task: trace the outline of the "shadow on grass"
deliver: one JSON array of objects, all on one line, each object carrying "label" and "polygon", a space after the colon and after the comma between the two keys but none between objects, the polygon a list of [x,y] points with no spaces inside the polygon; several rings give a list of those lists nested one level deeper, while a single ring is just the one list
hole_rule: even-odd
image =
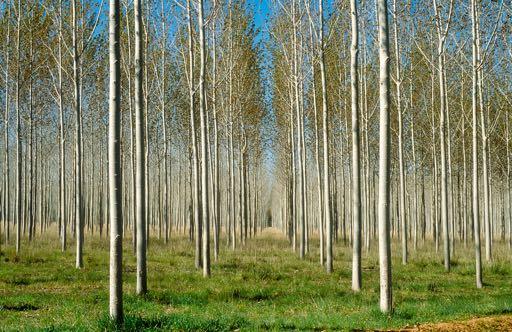
[{"label": "shadow on grass", "polygon": [[511,314],[512,312],[512,307],[508,307],[506,308],[499,308],[491,310],[486,312],[485,315],[491,316],[496,315],[500,315]]},{"label": "shadow on grass", "polygon": [[151,331],[166,330],[195,331],[230,331],[245,327],[249,324],[245,318],[238,316],[225,316],[213,318],[207,318],[186,314],[172,314],[168,315],[161,315],[149,317],[136,316],[132,315],[125,315],[123,326],[118,325],[107,316],[100,319],[98,323],[98,328],[103,331],[132,331],[153,330]]},{"label": "shadow on grass", "polygon": [[149,292],[144,298],[149,301],[153,301],[160,304],[177,306],[180,305],[203,305],[207,304],[208,300],[208,295],[205,293],[201,293],[193,292],[183,293],[167,291],[163,291],[159,292]]},{"label": "shadow on grass", "polygon": [[252,302],[257,302],[275,299],[276,295],[271,292],[270,290],[266,289],[255,289],[235,288],[225,293],[226,298],[230,299],[239,300],[244,300]]},{"label": "shadow on grass", "polygon": [[31,284],[31,282],[28,278],[20,276],[13,276],[5,279],[4,282],[7,284],[15,286],[25,286]]},{"label": "shadow on grass", "polygon": [[35,305],[26,303],[21,303],[23,304],[7,305],[0,305],[0,311],[4,310],[9,311],[16,311],[20,312],[27,311],[32,311],[37,310],[40,308],[36,306]]}]

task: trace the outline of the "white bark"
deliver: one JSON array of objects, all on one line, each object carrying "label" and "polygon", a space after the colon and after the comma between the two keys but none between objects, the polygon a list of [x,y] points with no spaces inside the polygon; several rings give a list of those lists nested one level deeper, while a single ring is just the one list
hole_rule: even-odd
[{"label": "white bark", "polygon": [[408,242],[407,222],[407,218],[405,210],[405,189],[406,191],[403,150],[403,126],[402,101],[401,103],[402,87],[401,66],[400,64],[401,60],[398,36],[398,15],[396,3],[396,0],[393,0],[393,12],[394,18],[393,22],[395,55],[396,83],[396,98],[398,118],[398,145],[399,167],[399,180],[400,184],[399,197],[399,217],[401,224],[402,256],[402,264],[407,264],[408,256],[408,250],[407,246]]},{"label": "white bark", "polygon": [[351,82],[351,97],[352,119],[352,206],[353,228],[353,249],[352,272],[352,290],[357,291],[361,289],[361,215],[360,160],[360,154],[359,105],[359,88],[358,65],[358,25],[357,0],[350,0],[351,24],[351,64],[350,68]]},{"label": "white bark", "polygon": [[482,273],[481,255],[480,232],[479,199],[478,184],[478,122],[477,118],[478,108],[477,102],[478,94],[477,87],[478,75],[477,41],[477,7],[477,5],[477,0],[471,0],[472,32],[472,141],[472,176],[473,180],[472,187],[472,214],[474,229],[475,251],[476,283],[477,288],[483,288]]},{"label": "white bark", "polygon": [[162,0],[161,3],[161,19],[162,37],[161,52],[162,50],[161,64],[162,70],[160,98],[162,123],[163,155],[164,182],[163,187],[162,209],[164,228],[164,243],[167,244],[169,240],[169,222],[170,224],[169,215],[169,184],[168,177],[169,179],[168,168],[168,153],[169,149],[168,147],[167,128],[166,105],[166,100],[165,96],[166,88],[166,40],[166,31],[164,1]]},{"label": "white bark", "polygon": [[20,239],[22,216],[21,217],[22,210],[21,191],[22,181],[21,166],[22,168],[21,159],[21,152],[20,128],[21,124],[20,109],[20,76],[21,72],[20,67],[21,67],[20,50],[21,26],[21,0],[18,0],[17,26],[16,49],[17,56],[16,87],[16,166],[16,182],[17,180],[16,189],[16,254],[20,254],[21,237]]},{"label": "white bark", "polygon": [[3,217],[5,237],[5,244],[9,243],[10,231],[10,226],[9,222],[10,216],[10,182],[9,159],[9,102],[10,104],[9,95],[9,81],[10,39],[10,30],[11,8],[10,3],[7,3],[7,29],[5,49],[5,104],[4,127],[4,174],[3,213]]},{"label": "white bark", "polygon": [[109,66],[110,70],[109,79],[109,194],[110,228],[110,251],[109,310],[111,319],[118,324],[123,324],[122,278],[122,181],[120,147],[120,133],[121,129],[120,114],[120,42],[119,26],[120,24],[120,7],[119,0],[109,0]]},{"label": "white bark", "polygon": [[296,212],[298,217],[297,219],[300,224],[299,256],[302,260],[305,256],[305,203],[304,180],[302,145],[301,114],[299,100],[299,60],[297,34],[297,25],[301,21],[297,21],[296,4],[294,0],[292,3],[292,20],[293,34],[292,38],[293,50],[292,71],[294,96],[294,104],[296,116],[297,136],[297,149],[296,153],[298,174],[298,183],[297,187],[298,201]]},{"label": "white bark", "polygon": [[61,234],[61,250],[65,252],[67,245],[66,197],[66,180],[65,171],[66,167],[65,148],[64,120],[63,93],[62,85],[63,87],[62,56],[62,45],[63,41],[62,34],[63,33],[62,26],[63,21],[62,14],[62,0],[59,0],[59,33],[58,56],[58,75],[59,79],[58,86],[59,110],[59,118],[60,154],[59,195]]},{"label": "white bark", "polygon": [[[214,17],[214,21],[212,27],[212,85],[213,89],[212,94],[212,107],[213,119],[214,141],[214,153],[213,188],[212,186],[213,193],[213,197],[214,220],[213,224],[214,228],[214,260],[217,261],[219,250],[220,219],[220,193],[219,170],[219,159],[220,155],[219,152],[218,131],[216,101],[217,103],[217,65],[216,42],[216,17]],[[217,4],[215,0],[213,2],[213,7],[216,8]]]},{"label": "white bark", "polygon": [[448,212],[448,190],[447,167],[446,138],[446,120],[447,96],[446,96],[444,59],[445,42],[451,19],[453,4],[453,0],[450,3],[450,7],[446,26],[443,30],[438,8],[437,1],[433,0],[433,5],[436,18],[436,26],[438,41],[437,55],[439,87],[440,107],[440,126],[439,124],[441,159],[441,220],[443,228],[444,248],[444,266],[446,271],[450,271],[450,236]]},{"label": "white bark", "polygon": [[74,94],[75,126],[75,213],[76,249],[76,268],[81,269],[83,266],[83,241],[84,233],[82,215],[82,156],[81,133],[81,108],[79,60],[79,56],[77,36],[77,7],[76,0],[72,0],[71,4],[72,18],[72,42],[73,72]]},{"label": "white bark", "polygon": [[192,19],[190,0],[187,0],[188,30],[188,46],[189,58],[188,62],[189,88],[190,116],[191,139],[193,162],[193,191],[192,189],[193,197],[193,211],[195,238],[195,264],[196,268],[200,268],[202,264],[201,259],[202,255],[201,244],[201,238],[202,234],[201,227],[199,193],[200,186],[199,173],[199,166],[196,137],[195,114],[194,100],[195,95],[194,74],[194,53]]},{"label": "white bark", "polygon": [[380,67],[379,74],[379,86],[380,122],[379,137],[379,194],[378,209],[379,231],[379,253],[380,275],[380,308],[382,312],[387,313],[392,311],[391,251],[390,234],[390,213],[389,209],[390,201],[390,137],[389,114],[390,89],[389,74],[389,41],[388,18],[387,0],[377,0],[378,28],[379,58]]},{"label": "white bark", "polygon": [[[320,164],[320,156],[319,147],[320,141],[318,123],[318,115],[316,93],[316,78],[314,65],[314,61],[311,61],[311,70],[313,75],[311,85],[312,83],[312,93],[314,116],[315,144],[315,161],[317,181],[318,217],[318,223],[320,242],[319,246],[320,254],[320,264],[323,266],[325,262],[325,240],[324,229],[325,231],[324,214],[323,198],[322,189],[322,178]],[[312,38],[313,33],[311,31],[311,44],[314,50],[313,36]],[[312,58],[315,58],[314,54]]]},{"label": "white bark", "polygon": [[209,214],[209,192],[208,169],[209,164],[207,158],[208,157],[207,152],[207,132],[206,111],[207,113],[205,102],[206,95],[205,90],[205,69],[206,65],[205,44],[205,32],[203,15],[203,0],[199,0],[198,16],[199,32],[200,58],[199,94],[200,108],[200,121],[201,143],[201,197],[202,219],[201,223],[203,232],[202,237],[202,257],[203,277],[210,277],[210,249]]},{"label": "white bark", "polygon": [[483,66],[480,48],[481,39],[480,38],[480,32],[479,17],[478,4],[475,4],[476,19],[475,22],[475,42],[477,65],[477,93],[480,110],[482,145],[482,161],[483,183],[483,201],[484,209],[483,213],[484,221],[485,245],[485,257],[488,262],[492,260],[492,235],[490,205],[490,191],[489,168],[489,154],[487,126],[487,118],[485,111],[482,81],[483,79],[482,66]]},{"label": "white bark", "polygon": [[141,0],[134,0],[134,14],[135,18],[134,22],[135,34],[135,54],[134,58],[135,68],[135,123],[136,167],[136,188],[135,197],[136,213],[135,217],[137,234],[137,294],[141,295],[147,292],[146,244],[146,232],[145,179],[145,160],[144,132],[143,128],[144,120],[143,93],[142,89],[143,79],[143,66],[142,27],[142,15]]},{"label": "white bark", "polygon": [[414,212],[413,235],[413,247],[415,251],[417,249],[418,231],[418,219],[419,213],[418,202],[417,173],[418,166],[417,165],[414,125],[415,121],[414,114],[413,91],[412,79],[411,78],[410,93],[410,99],[411,121],[411,145],[412,151],[413,177],[413,204]]},{"label": "white bark", "polygon": [[319,48],[320,70],[321,78],[322,100],[322,114],[323,136],[323,174],[324,192],[323,196],[324,210],[324,216],[326,228],[326,270],[329,274],[333,272],[333,233],[332,235],[333,227],[331,218],[330,193],[329,156],[328,135],[329,122],[328,121],[327,91],[324,55],[324,40],[323,36],[324,32],[323,0],[319,0],[320,29],[319,36]]}]

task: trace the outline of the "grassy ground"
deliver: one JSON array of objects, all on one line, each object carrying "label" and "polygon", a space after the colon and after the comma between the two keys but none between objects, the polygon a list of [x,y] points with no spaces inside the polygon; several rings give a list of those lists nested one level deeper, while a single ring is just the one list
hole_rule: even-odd
[{"label": "grassy ground", "polygon": [[[393,259],[393,277],[395,312],[388,316],[380,313],[378,307],[378,260],[375,248],[363,255],[363,289],[358,295],[351,292],[351,250],[339,244],[336,248],[335,272],[329,275],[319,266],[316,249],[302,262],[290,250],[285,239],[269,232],[249,241],[244,250],[233,252],[222,247],[221,259],[212,265],[212,277],[206,280],[194,269],[192,245],[183,238],[166,246],[158,240],[151,240],[148,256],[149,294],[144,298],[135,297],[135,260],[129,240],[125,242],[124,265],[124,295],[126,330],[285,330],[339,330],[397,328],[423,323],[467,319],[473,317],[512,313],[512,270],[509,252],[504,245],[495,245],[495,261],[484,265],[484,289],[478,291],[474,286],[473,248],[457,245],[451,273],[443,272],[441,251],[438,255],[431,245],[423,245],[410,255],[411,263],[403,267],[398,256]],[[32,245],[24,243],[21,256],[15,256],[12,246],[4,249],[0,264],[0,330],[112,330],[107,318],[108,306],[108,241],[86,238],[84,269],[77,271],[74,266],[73,246],[64,255],[60,252],[57,238],[39,239]],[[395,254],[399,254],[399,244],[393,246]]]}]

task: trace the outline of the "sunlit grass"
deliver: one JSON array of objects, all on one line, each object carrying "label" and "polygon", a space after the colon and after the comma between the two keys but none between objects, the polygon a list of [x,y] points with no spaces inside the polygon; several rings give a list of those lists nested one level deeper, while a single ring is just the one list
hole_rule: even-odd
[{"label": "sunlit grass", "polygon": [[[280,330],[337,330],[402,327],[419,323],[443,321],[512,312],[512,270],[507,245],[496,243],[494,250],[494,262],[484,264],[484,290],[475,289],[473,247],[457,243],[451,272],[445,273],[442,263],[442,252],[436,253],[432,243],[421,244],[416,252],[411,249],[410,262],[406,267],[401,264],[399,243],[394,243],[393,277],[395,313],[383,316],[378,309],[378,257],[375,248],[363,253],[363,290],[355,295],[351,290],[351,249],[339,243],[336,247],[335,272],[329,276],[319,264],[317,242],[313,240],[307,259],[301,261],[290,249],[285,239],[269,232],[249,241],[245,247],[234,252],[227,248],[223,239],[219,261],[212,264],[212,277],[205,280],[193,265],[193,245],[185,238],[172,238],[169,246],[156,239],[151,240],[148,255],[149,293],[142,299],[135,295],[135,260],[130,239],[126,239],[124,246],[124,283],[125,329],[135,331],[144,329],[157,330],[259,330],[263,329]],[[114,329],[107,318],[108,306],[108,240],[86,237],[84,267],[81,271],[74,268],[74,248],[71,242],[66,254],[61,253],[57,237],[46,235],[30,244],[24,241],[21,256],[15,256],[13,246],[2,247],[3,253],[0,264],[0,330],[97,330]]]}]

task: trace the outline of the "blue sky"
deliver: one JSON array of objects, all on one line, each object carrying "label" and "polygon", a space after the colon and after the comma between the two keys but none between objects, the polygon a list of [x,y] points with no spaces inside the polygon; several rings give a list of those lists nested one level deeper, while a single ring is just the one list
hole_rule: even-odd
[{"label": "blue sky", "polygon": [[255,10],[255,14],[254,19],[256,26],[261,27],[263,27],[265,23],[266,17],[268,17],[269,13],[269,6],[267,0],[248,0],[249,3],[254,5]]}]

